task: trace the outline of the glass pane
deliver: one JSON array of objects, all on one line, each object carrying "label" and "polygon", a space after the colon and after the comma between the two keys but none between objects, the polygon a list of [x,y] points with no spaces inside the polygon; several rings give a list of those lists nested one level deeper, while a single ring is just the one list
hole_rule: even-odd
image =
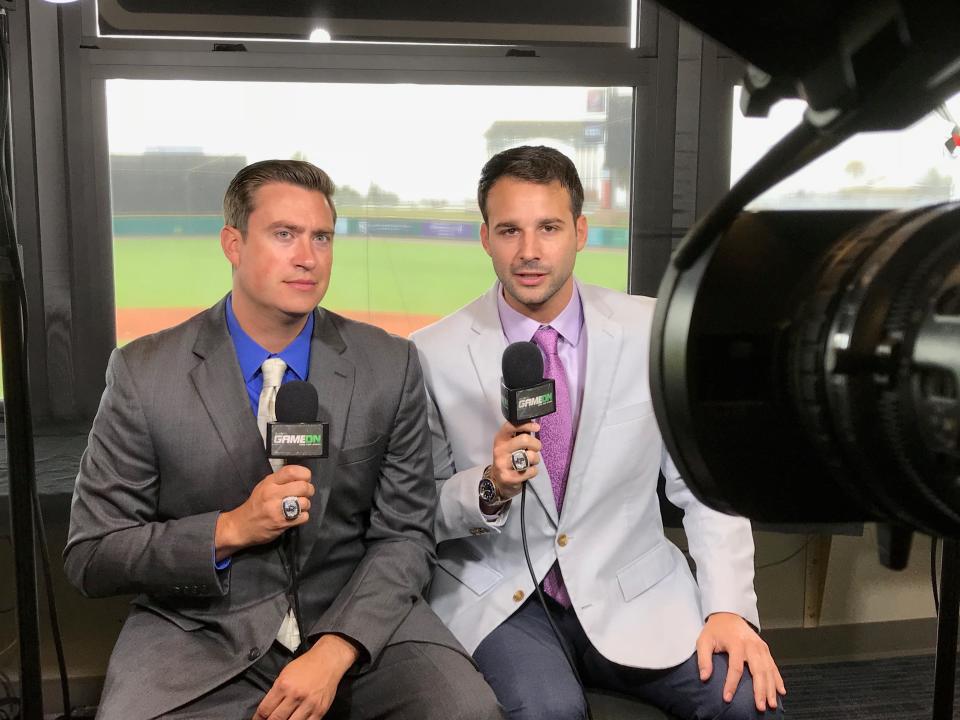
[{"label": "glass pane", "polygon": [[123,342],[177,323],[219,300],[230,288],[230,269],[219,248],[222,196],[231,177],[245,164],[268,158],[303,158],[324,168],[337,184],[338,217],[331,284],[323,306],[403,335],[455,310],[485,291],[495,279],[490,261],[479,244],[476,185],[482,164],[497,150],[524,143],[553,145],[575,161],[585,188],[585,211],[590,227],[588,246],[579,256],[576,273],[583,281],[626,289],[632,89],[626,88],[491,87],[149,81],[112,80],[107,83],[118,341]]},{"label": "glass pane", "polygon": [[575,0],[554,0],[550,3],[525,3],[512,0],[488,0],[482,3],[453,3],[440,0],[393,0],[387,3],[368,3],[340,0],[286,0],[280,3],[265,3],[258,0],[161,0],[98,0],[100,32],[107,35],[196,35],[217,37],[307,39],[317,27],[326,30],[329,39],[340,41],[378,41],[523,44],[553,43],[626,46],[631,40],[631,18],[636,16],[639,0],[596,0],[588,4]]},{"label": "glass pane", "polygon": [[[960,153],[950,149],[952,133],[960,116],[960,94],[946,101],[947,113],[934,112],[903,131],[864,133],[850,139],[765,193],[749,206],[754,209],[893,208],[925,205],[960,198]],[[731,165],[731,184],[735,181],[774,144],[801,120],[806,104],[799,100],[783,101],[775,106],[767,118],[744,118],[739,110],[740,87],[736,87],[734,98],[733,133]]]}]

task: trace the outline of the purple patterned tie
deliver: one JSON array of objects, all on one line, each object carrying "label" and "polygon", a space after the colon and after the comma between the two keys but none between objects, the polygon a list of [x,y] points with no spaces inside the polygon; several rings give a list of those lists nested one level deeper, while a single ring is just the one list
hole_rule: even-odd
[{"label": "purple patterned tie", "polygon": [[[539,419],[542,448],[541,455],[550,477],[558,514],[562,510],[572,449],[572,418],[570,394],[565,371],[557,350],[559,334],[553,327],[543,326],[533,335],[533,342],[538,345],[545,357],[544,376],[555,381],[556,412]],[[572,605],[561,574],[559,566],[556,562],[543,579],[544,592],[566,608]]]}]

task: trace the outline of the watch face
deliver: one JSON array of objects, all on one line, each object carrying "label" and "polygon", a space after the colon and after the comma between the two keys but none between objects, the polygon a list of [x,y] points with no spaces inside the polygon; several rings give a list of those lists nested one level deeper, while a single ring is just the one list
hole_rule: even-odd
[{"label": "watch face", "polygon": [[485,478],[480,481],[479,488],[479,495],[481,500],[487,503],[493,503],[498,499],[498,495],[496,487],[490,479]]}]

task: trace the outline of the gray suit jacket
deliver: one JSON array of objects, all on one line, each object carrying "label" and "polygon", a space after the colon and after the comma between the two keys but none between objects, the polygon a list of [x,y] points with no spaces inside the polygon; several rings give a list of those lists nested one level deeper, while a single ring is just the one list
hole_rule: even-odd
[{"label": "gray suit jacket", "polygon": [[[107,368],[107,383],[76,481],[65,560],[67,576],[87,597],[139,592],[112,654],[101,704],[102,718],[153,717],[198,697],[243,671],[272,644],[287,608],[287,582],[277,542],[237,552],[227,570],[215,570],[213,548],[217,513],[237,507],[271,470],[251,409],[221,303],[181,325],[115,349]],[[386,644],[411,640],[433,641],[464,652],[420,597],[435,562],[433,516],[436,502],[420,366],[410,343],[377,329],[318,309],[311,346],[309,379],[319,393],[321,418],[330,421],[330,457],[311,462],[316,489],[309,523],[301,528],[299,562],[302,615],[308,634],[341,633],[362,646],[360,670],[377,659]]]}]

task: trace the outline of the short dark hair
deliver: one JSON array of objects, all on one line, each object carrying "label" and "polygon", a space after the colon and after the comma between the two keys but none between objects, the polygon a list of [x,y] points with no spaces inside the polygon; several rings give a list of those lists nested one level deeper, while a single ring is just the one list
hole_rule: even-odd
[{"label": "short dark hair", "polygon": [[542,146],[521,146],[505,150],[493,156],[483,167],[478,185],[478,204],[485,223],[488,219],[486,204],[489,191],[496,181],[505,176],[540,184],[548,184],[556,180],[569,194],[571,211],[575,219],[582,215],[583,197],[583,187],[573,162],[564,154],[553,148]]},{"label": "short dark hair", "polygon": [[335,184],[325,172],[311,163],[299,160],[266,160],[251,164],[241,169],[232,180],[224,196],[223,211],[225,224],[245,232],[250,213],[253,211],[253,197],[256,191],[264,185],[272,183],[286,183],[322,193],[327,199],[336,223],[336,210],[333,199]]}]

